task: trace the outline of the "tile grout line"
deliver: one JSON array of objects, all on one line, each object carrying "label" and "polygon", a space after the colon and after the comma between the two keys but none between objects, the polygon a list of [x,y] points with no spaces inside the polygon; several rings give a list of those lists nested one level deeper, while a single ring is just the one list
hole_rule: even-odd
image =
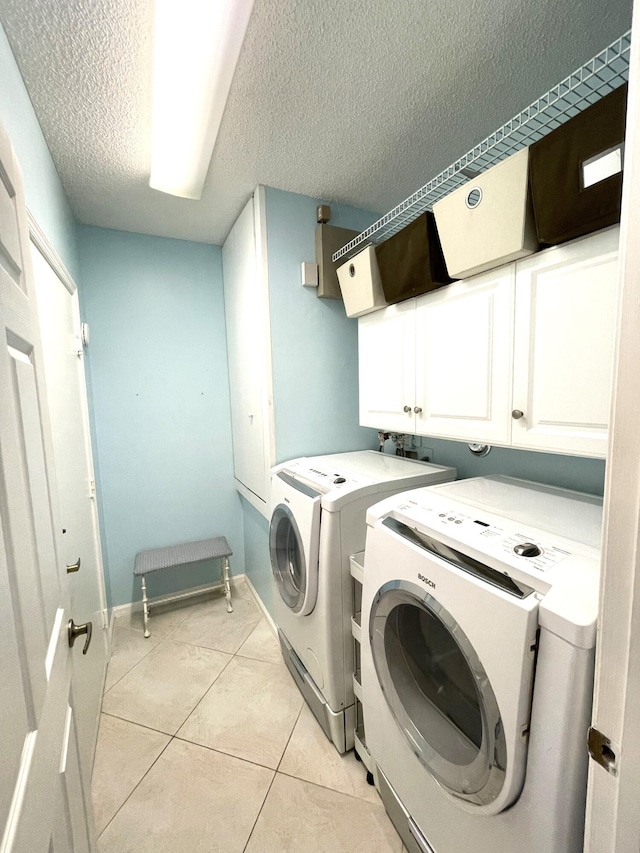
[{"label": "tile grout line", "polygon": [[243,848],[243,853],[245,853],[253,835],[255,828],[263,810],[272,787],[278,774],[278,769],[283,759],[303,710],[304,706],[304,702],[303,702],[286,743],[270,784],[254,822],[246,842]]},{"label": "tile grout line", "polygon": [[243,847],[243,853],[245,853],[250,842],[256,826],[266,802],[277,775],[277,771],[274,771],[272,778],[264,797],[252,826],[249,834],[245,843]]},{"label": "tile grout line", "polygon": [[121,716],[112,712],[101,711],[101,715],[102,715],[123,721],[132,725],[138,726],[145,729],[145,730],[154,732],[170,738],[176,737],[172,734],[142,723],[137,722]]},{"label": "tile grout line", "polygon": [[[158,761],[175,738],[174,736],[169,736],[169,740],[155,759],[147,769],[143,775],[125,799],[121,804],[100,833],[97,839],[100,839],[104,833],[126,804],[148,774]],[[160,732],[158,733],[166,735],[166,733]]]},{"label": "tile grout line", "polygon": [[278,773],[289,778],[302,783],[318,787],[358,801],[359,802],[374,806],[382,806],[384,809],[384,805],[378,793],[378,802],[373,802],[364,798],[341,790],[319,782],[306,779],[278,769]]},{"label": "tile grout line", "polygon": [[266,770],[275,774],[276,770],[272,767],[257,762],[225,751],[221,749],[210,746],[190,740],[184,736],[180,736],[176,734],[174,738],[184,743],[207,750],[226,757],[246,763],[254,767]]},{"label": "tile grout line", "polygon": [[[188,713],[179,725],[174,736],[177,737],[178,733],[192,715],[200,705],[223,673],[231,663],[235,655],[229,655],[229,658],[209,686]],[[187,740],[184,738],[178,738],[182,740]],[[183,644],[187,646],[191,644]]]},{"label": "tile grout line", "polygon": [[285,754],[291,740],[293,736],[293,734],[302,714],[305,706],[304,700],[297,715],[294,723],[284,748],[276,769],[276,773],[278,772],[283,760]]},{"label": "tile grout line", "polygon": [[[140,663],[156,648],[159,643],[157,643],[150,649],[131,667],[107,689],[103,693],[103,699],[106,694],[114,687]],[[140,633],[132,629],[124,628],[123,625],[124,630],[132,630],[135,634]],[[113,649],[112,654],[109,660],[109,664],[113,655]],[[114,632],[115,635],[115,629]]]},{"label": "tile grout line", "polygon": [[245,758],[233,754],[192,740],[179,733],[181,729],[204,700],[222,674],[237,656],[243,661],[249,660],[273,666],[279,666],[268,661],[240,656],[234,653],[223,669],[193,708],[178,728],[174,737],[184,742],[203,747],[212,751],[244,761],[256,766],[270,770],[276,773],[281,762],[301,713],[304,707],[304,701],[299,711],[276,768]]}]

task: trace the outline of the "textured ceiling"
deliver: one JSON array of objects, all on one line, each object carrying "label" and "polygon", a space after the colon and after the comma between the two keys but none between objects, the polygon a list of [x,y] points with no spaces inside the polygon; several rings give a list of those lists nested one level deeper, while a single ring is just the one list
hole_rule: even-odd
[{"label": "textured ceiling", "polygon": [[385,213],[459,156],[630,27],[632,0],[467,0],[256,0],[201,201],[173,198],[148,188],[152,0],[0,0],[0,16],[76,217],[86,224],[221,244],[253,188],[259,183]]}]

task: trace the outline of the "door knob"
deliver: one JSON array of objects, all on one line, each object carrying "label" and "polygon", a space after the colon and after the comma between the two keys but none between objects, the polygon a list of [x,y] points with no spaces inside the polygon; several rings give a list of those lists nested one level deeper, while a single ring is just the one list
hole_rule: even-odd
[{"label": "door knob", "polygon": [[513,419],[518,420],[524,417],[524,413],[522,410],[514,409],[511,414]]},{"label": "door knob", "polygon": [[71,564],[67,564],[66,567],[67,573],[73,573],[79,571],[81,564],[81,558],[79,557],[75,563]]},{"label": "door knob", "polygon": [[417,406],[413,408],[414,413],[419,414],[422,412],[422,408]]},{"label": "door knob", "polygon": [[86,638],[83,650],[83,655],[86,655],[91,641],[92,633],[92,622],[76,625],[71,618],[68,623],[68,638],[69,646],[73,647],[76,639],[80,636],[86,635]]},{"label": "door knob", "polygon": [[406,404],[403,408],[403,410],[406,414],[407,413],[411,412],[411,407],[407,405]]}]

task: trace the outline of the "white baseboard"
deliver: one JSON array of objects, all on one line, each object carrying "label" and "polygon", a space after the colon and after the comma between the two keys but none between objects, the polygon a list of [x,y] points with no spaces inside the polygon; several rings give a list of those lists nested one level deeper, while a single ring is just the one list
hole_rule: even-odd
[{"label": "white baseboard", "polygon": [[110,658],[113,646],[113,637],[115,622],[115,608],[112,608],[108,627],[108,634],[109,654]]}]

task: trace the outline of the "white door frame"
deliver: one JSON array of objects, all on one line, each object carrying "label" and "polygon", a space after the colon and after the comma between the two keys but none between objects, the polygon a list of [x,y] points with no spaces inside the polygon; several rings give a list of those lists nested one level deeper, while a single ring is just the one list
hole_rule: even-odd
[{"label": "white door frame", "polygon": [[[615,757],[615,776],[590,760],[585,845],[586,853],[637,853],[640,849],[640,810],[638,800],[640,785],[640,555],[640,210],[638,203],[640,196],[640,41],[634,37],[631,46],[624,181],[620,243],[618,329],[609,452],[605,490],[605,512],[601,601],[593,718],[593,726],[610,739]],[[640,35],[640,1],[634,4],[633,35]]]}]

